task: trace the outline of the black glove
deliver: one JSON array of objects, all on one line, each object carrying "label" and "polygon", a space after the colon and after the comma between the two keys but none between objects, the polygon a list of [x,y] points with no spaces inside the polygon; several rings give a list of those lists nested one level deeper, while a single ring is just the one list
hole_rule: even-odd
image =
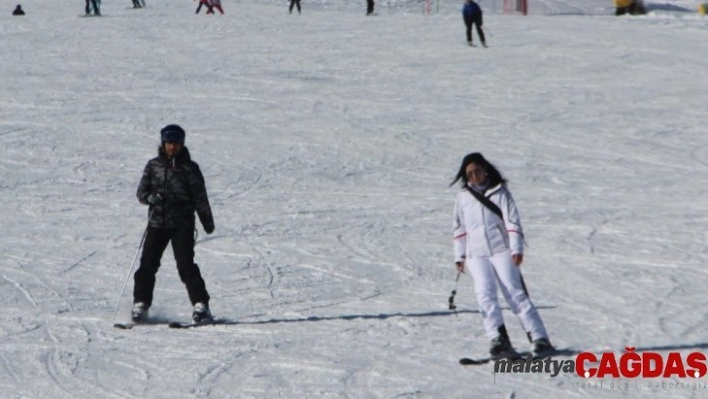
[{"label": "black glove", "polygon": [[162,203],[163,202],[163,198],[162,197],[159,193],[154,193],[156,194],[150,194],[147,198],[147,202],[151,205],[158,205]]},{"label": "black glove", "polygon": [[207,235],[212,234],[214,232],[215,228],[216,227],[212,224],[211,224],[207,226],[204,226],[204,229]]}]

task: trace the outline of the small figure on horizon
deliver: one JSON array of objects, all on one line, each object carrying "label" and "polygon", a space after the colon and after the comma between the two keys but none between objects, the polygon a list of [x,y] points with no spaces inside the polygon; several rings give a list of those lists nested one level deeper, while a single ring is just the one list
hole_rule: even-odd
[{"label": "small figure on horizon", "polygon": [[25,14],[26,13],[22,10],[21,5],[18,4],[14,10],[12,14],[14,16],[24,16]]},{"label": "small figure on horizon", "polygon": [[289,11],[290,14],[292,14],[293,8],[295,5],[297,8],[298,14],[302,13],[301,12],[301,9],[300,0],[290,0]]},{"label": "small figure on horizon", "polygon": [[482,29],[483,21],[483,13],[481,7],[473,0],[466,0],[462,10],[463,18],[466,28],[466,36],[468,45],[474,47],[472,35],[472,26],[474,25],[483,47],[487,47],[484,33]]},{"label": "small figure on horizon", "polygon": [[374,0],[367,0],[367,14],[365,15],[369,16],[374,15],[374,10],[375,4]]},{"label": "small figure on horizon", "polygon": [[96,16],[101,16],[99,5],[98,6],[99,2],[98,0],[86,0],[85,11],[85,15],[90,17],[92,9],[93,7],[93,15]]},{"label": "small figure on horizon", "polygon": [[214,8],[216,8],[223,16],[224,12],[221,5],[221,0],[208,0],[210,3],[210,7],[207,12],[207,14],[215,14],[214,12]]},{"label": "small figure on horizon", "polygon": [[199,4],[196,10],[195,14],[199,14],[200,10],[201,10],[202,6],[205,6],[207,9],[206,13],[209,14],[209,13],[213,13],[213,10],[209,0],[199,0]]}]

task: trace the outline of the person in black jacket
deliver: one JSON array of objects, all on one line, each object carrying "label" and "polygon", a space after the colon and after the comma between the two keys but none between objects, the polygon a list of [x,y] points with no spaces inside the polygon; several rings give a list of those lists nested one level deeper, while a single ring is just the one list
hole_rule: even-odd
[{"label": "person in black jacket", "polygon": [[367,0],[367,11],[366,15],[369,16],[374,15],[374,10],[375,4],[374,0]]},{"label": "person in black jacket", "polygon": [[24,16],[25,14],[26,13],[22,10],[21,5],[18,4],[14,10],[13,11],[12,15],[15,16]]},{"label": "person in black jacket", "polygon": [[293,8],[295,5],[296,7],[299,15],[301,12],[301,7],[300,0],[290,0],[289,11],[290,14],[292,14]]},{"label": "person in black jacket", "polygon": [[155,279],[165,248],[171,243],[180,279],[186,286],[190,301],[194,307],[192,317],[195,322],[212,320],[208,302],[210,298],[198,266],[194,263],[195,227],[195,211],[207,235],[211,234],[215,227],[203,176],[198,165],[192,161],[188,149],[184,146],[185,132],[179,125],[168,125],[161,130],[161,144],[158,150],[158,156],[150,160],[145,167],[137,192],[139,202],[149,206],[149,221],[139,267],[134,276],[133,308],[131,317],[134,322],[144,321],[152,303]]},{"label": "person in black jacket", "polygon": [[96,16],[101,16],[99,4],[101,3],[96,0],[86,0],[85,3],[85,15],[87,16],[91,15],[91,11],[93,8],[93,15]]}]

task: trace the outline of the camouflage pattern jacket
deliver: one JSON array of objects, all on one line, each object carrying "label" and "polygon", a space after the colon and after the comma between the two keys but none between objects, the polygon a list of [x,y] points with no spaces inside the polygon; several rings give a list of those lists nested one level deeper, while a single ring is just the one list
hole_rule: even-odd
[{"label": "camouflage pattern jacket", "polygon": [[194,213],[196,212],[205,231],[210,234],[214,229],[214,223],[203,176],[198,165],[192,161],[188,149],[184,146],[175,158],[169,159],[161,146],[156,158],[151,159],[146,165],[137,190],[137,197],[140,203],[148,205],[147,199],[150,194],[161,194],[163,202],[149,208],[153,212],[149,223],[151,227],[167,229],[179,227],[195,226],[195,218]]}]

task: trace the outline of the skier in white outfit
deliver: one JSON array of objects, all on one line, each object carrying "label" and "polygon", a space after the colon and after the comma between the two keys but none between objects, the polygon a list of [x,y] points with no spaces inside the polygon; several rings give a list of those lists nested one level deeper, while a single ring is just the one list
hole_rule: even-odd
[{"label": "skier in white outfit", "polygon": [[451,185],[461,181],[463,190],[457,195],[454,212],[454,253],[456,268],[461,272],[468,270],[474,281],[476,297],[486,334],[491,341],[490,353],[493,358],[510,357],[516,354],[507,333],[497,295],[497,283],[507,302],[520,321],[533,343],[532,351],[535,356],[554,350],[545,328],[536,308],[527,295],[519,269],[523,259],[523,232],[518,212],[512,196],[506,186],[506,181],[495,167],[485,159],[481,153],[472,153],[465,156],[455,179]]}]

